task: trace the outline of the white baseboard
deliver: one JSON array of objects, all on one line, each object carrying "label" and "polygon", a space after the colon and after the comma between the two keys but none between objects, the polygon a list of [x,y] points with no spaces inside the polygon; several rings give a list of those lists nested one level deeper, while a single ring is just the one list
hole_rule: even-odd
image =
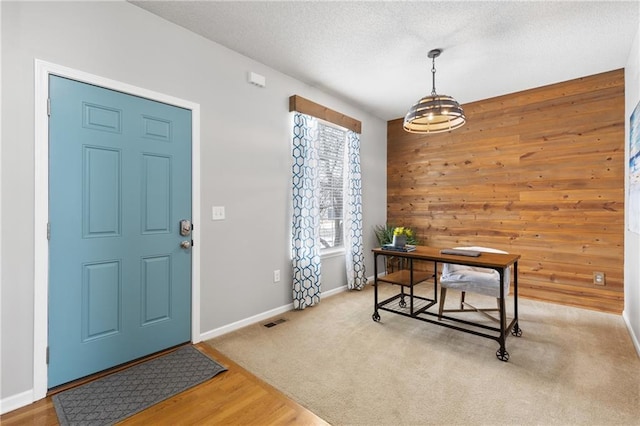
[{"label": "white baseboard", "polygon": [[322,297],[328,297],[348,290],[346,285],[334,289],[323,292],[322,293]]},{"label": "white baseboard", "polygon": [[635,348],[638,355],[640,358],[640,343],[638,339],[638,336],[635,335],[627,314],[626,311],[623,311],[622,316],[627,328]]},{"label": "white baseboard", "polygon": [[[200,336],[201,341],[209,340],[234,331],[247,326],[255,324],[272,317],[289,311],[293,309],[293,303],[291,303],[247,318],[203,333]],[[328,297],[348,290],[346,286],[342,286],[328,291],[322,292],[322,297]]]},{"label": "white baseboard", "polygon": [[28,405],[34,402],[33,394],[33,390],[26,391],[0,400],[0,415],[2,415],[17,409]]},{"label": "white baseboard", "polygon": [[208,340],[231,332],[239,329],[262,321],[266,319],[289,311],[293,309],[293,303],[277,308],[273,309],[260,314],[255,315],[245,319],[237,321],[227,325],[205,332],[200,335],[202,341]]}]

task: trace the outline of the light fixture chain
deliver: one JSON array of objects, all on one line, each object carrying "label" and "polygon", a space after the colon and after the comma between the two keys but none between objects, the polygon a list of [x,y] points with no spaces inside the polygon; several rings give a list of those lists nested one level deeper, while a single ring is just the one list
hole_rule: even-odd
[{"label": "light fixture chain", "polygon": [[435,67],[435,55],[432,59],[432,70],[431,68],[432,74],[432,90],[431,94],[432,96],[436,96],[435,79],[436,68]]}]

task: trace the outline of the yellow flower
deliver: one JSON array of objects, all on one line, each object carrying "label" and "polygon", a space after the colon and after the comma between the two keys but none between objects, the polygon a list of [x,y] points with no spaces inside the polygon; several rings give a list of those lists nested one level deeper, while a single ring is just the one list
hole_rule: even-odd
[{"label": "yellow flower", "polygon": [[413,236],[413,232],[410,228],[400,227],[395,227],[394,230],[393,235],[396,236],[400,236],[402,235],[410,237]]}]

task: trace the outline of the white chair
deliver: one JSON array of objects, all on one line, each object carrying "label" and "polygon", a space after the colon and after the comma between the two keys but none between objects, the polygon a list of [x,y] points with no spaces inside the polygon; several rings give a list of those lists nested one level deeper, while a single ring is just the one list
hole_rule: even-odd
[{"label": "white chair", "polygon": [[[504,312],[500,312],[500,275],[498,271],[491,269],[445,263],[443,266],[440,281],[441,290],[439,306],[439,319],[441,319],[443,312],[457,312],[476,311],[481,313],[496,321],[501,320],[486,313],[492,311],[498,311],[500,316],[504,316],[504,324],[506,324],[506,317]],[[465,296],[466,292],[471,292],[493,297],[497,299],[497,308],[478,308],[465,301]],[[460,309],[444,309],[444,307],[447,289],[455,289],[461,291]],[[484,247],[457,247],[455,248],[484,252],[507,254],[503,251]],[[504,297],[508,295],[510,283],[510,268],[507,268],[504,275]]]}]

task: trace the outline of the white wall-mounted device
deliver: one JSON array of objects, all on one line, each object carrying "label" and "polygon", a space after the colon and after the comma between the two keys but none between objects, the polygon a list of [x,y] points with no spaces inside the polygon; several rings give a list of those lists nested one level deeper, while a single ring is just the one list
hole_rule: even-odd
[{"label": "white wall-mounted device", "polygon": [[248,82],[259,87],[265,88],[266,84],[266,80],[265,76],[263,76],[254,72],[249,72],[248,75]]}]

